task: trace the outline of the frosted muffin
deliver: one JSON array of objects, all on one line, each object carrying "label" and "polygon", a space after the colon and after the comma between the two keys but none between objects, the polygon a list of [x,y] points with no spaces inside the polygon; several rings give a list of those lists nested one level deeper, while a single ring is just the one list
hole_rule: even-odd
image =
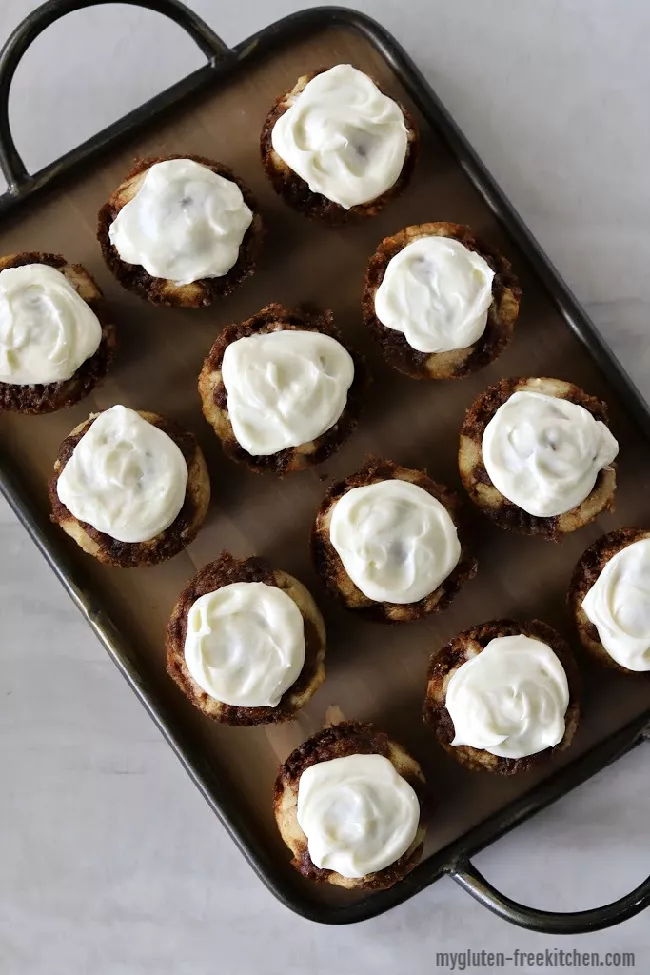
[{"label": "frosted muffin", "polygon": [[78,264],[69,264],[62,255],[38,252],[21,252],[0,258],[0,408],[29,414],[43,414],[72,406],[90,393],[103,379],[112,360],[116,343],[114,326],[110,324],[102,293],[86,269]]},{"label": "frosted muffin", "polygon": [[414,166],[419,137],[413,120],[403,107],[383,93],[370,77],[348,64],[340,64],[301,77],[290,91],[280,96],[268,113],[261,137],[262,160],[270,182],[286,203],[308,216],[336,224],[344,222],[352,215],[373,216],[406,186]]},{"label": "frosted muffin", "polygon": [[307,879],[352,889],[381,890],[392,886],[410,872],[420,860],[426,831],[423,816],[422,799],[424,779],[420,766],[405,750],[368,724],[345,722],[320,731],[294,750],[281,768],[275,784],[274,807],[276,821],[284,842],[293,854],[292,865]]},{"label": "frosted muffin", "polygon": [[570,383],[550,378],[520,378],[504,380],[486,390],[467,411],[461,434],[459,464],[463,484],[473,502],[501,527],[550,539],[556,539],[593,521],[600,513],[613,507],[616,483],[615,460],[620,447],[607,426],[607,410],[604,403]]},{"label": "frosted muffin", "polygon": [[604,535],[586,549],[574,571],[568,596],[568,603],[575,621],[582,645],[595,659],[608,666],[630,673],[650,673],[650,531],[642,528],[623,528]]},{"label": "frosted muffin", "polygon": [[253,273],[262,235],[262,224],[254,198],[246,186],[226,166],[198,155],[172,155],[162,158],[139,160],[99,212],[98,237],[106,263],[123,286],[154,304],[197,308],[210,305],[216,298],[230,293]]},{"label": "frosted muffin", "polygon": [[483,367],[498,357],[510,341],[518,315],[521,292],[508,260],[476,238],[470,229],[459,224],[439,222],[410,226],[384,239],[370,261],[366,274],[363,307],[365,324],[379,345],[388,364],[415,379],[450,379],[461,378]]},{"label": "frosted muffin", "polygon": [[423,712],[425,721],[433,728],[441,745],[459,762],[474,770],[486,770],[504,775],[518,774],[544,762],[571,743],[579,721],[580,711],[580,682],[578,669],[569,647],[555,630],[537,620],[525,623],[512,620],[497,620],[471,629],[457,636],[431,658]]},{"label": "frosted muffin", "polygon": [[180,596],[167,627],[167,671],[192,704],[209,717],[228,725],[253,725],[283,722],[291,719],[309,700],[324,680],[325,628],[321,614],[307,589],[287,572],[273,568],[262,558],[235,559],[225,551],[217,561],[210,563],[198,572]]},{"label": "frosted muffin", "polygon": [[115,406],[91,416],[73,430],[60,447],[49,487],[52,521],[62,527],[82,549],[102,562],[121,567],[153,565],[173,557],[193,540],[205,518],[210,498],[210,485],[204,457],[193,435],[157,414]]},{"label": "frosted muffin", "polygon": [[229,457],[258,472],[271,471],[283,474],[319,464],[331,456],[351,434],[357,423],[365,380],[363,361],[346,347],[332,324],[331,311],[315,314],[289,310],[278,304],[271,304],[243,323],[231,325],[222,331],[206,358],[198,381],[204,415],[221,441],[224,450]]},{"label": "frosted muffin", "polygon": [[476,573],[476,560],[468,552],[458,524],[460,504],[454,492],[431,480],[425,472],[401,467],[389,461],[374,461],[369,465],[330,488],[318,513],[312,534],[312,550],[316,566],[330,592],[342,600],[346,606],[372,618],[393,622],[416,620],[447,605],[466,581]]}]

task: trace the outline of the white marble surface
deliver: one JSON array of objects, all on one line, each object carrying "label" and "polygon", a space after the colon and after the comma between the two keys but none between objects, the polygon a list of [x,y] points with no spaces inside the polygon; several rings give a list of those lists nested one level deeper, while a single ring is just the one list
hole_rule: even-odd
[{"label": "white marble surface", "polygon": [[[326,972],[349,975],[436,971],[436,951],[566,948],[636,952],[637,971],[650,971],[650,913],[598,935],[561,939],[521,932],[496,919],[446,880],[389,915],[348,929],[324,929],[292,916],[273,900],[240,857],[3,502],[0,506],[0,756],[0,975],[172,975]],[[509,0],[356,0],[404,42],[644,391],[649,397],[650,226],[647,38],[650,30],[650,6],[643,0],[557,0],[516,4]],[[200,63],[190,44],[157,16],[119,6],[73,14],[39,40],[18,73],[11,112],[17,140],[30,166],[39,166]],[[483,854],[476,862],[505,892],[538,906],[566,910],[593,906],[595,899],[614,899],[642,880],[650,866],[647,826],[650,803],[649,749],[639,750]],[[195,7],[230,44],[295,8],[295,0],[249,0],[228,4],[194,0]],[[31,0],[6,0],[0,6],[0,38],[32,8]]]}]

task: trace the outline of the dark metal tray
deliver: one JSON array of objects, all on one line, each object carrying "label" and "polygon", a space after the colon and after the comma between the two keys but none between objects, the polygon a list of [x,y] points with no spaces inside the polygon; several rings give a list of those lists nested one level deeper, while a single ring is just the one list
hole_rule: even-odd
[{"label": "dark metal tray", "polygon": [[[88,267],[105,290],[119,328],[121,354],[103,389],[69,412],[39,418],[0,414],[0,484],[10,504],[255,871],[282,902],[307,918],[326,923],[350,923],[374,916],[404,901],[446,873],[497,914],[522,926],[555,933],[594,930],[629,918],[650,903],[650,879],[613,904],[569,915],[524,908],[498,892],[474,868],[469,857],[649,736],[650,686],[643,678],[604,673],[584,660],[584,721],[572,748],[539,772],[510,780],[467,772],[441,752],[419,719],[428,654],[459,630],[498,614],[542,617],[571,635],[563,599],[572,567],[585,547],[600,533],[622,524],[650,524],[650,412],[583,312],[408,56],[389,34],[363,14],[327,7],[296,13],[231,49],[178,0],[131,0],[170,17],[193,38],[209,63],[35,175],[29,175],[12,141],[7,104],[14,71],[33,39],[60,16],[103,0],[50,0],[18,26],[0,55],[0,165],[10,188],[0,199],[0,253],[26,248],[58,251]],[[506,374],[557,375],[607,399],[621,446],[618,511],[556,546],[500,531],[472,512],[479,559],[489,551],[506,571],[482,573],[439,617],[408,627],[381,628],[355,619],[326,601],[310,566],[304,538],[325,487],[315,471],[277,480],[251,475],[226,461],[201,417],[195,387],[200,363],[221,325],[246,317],[271,300],[332,306],[338,323],[367,357],[376,379],[359,432],[326,467],[328,478],[349,473],[370,450],[428,469],[442,480],[458,486],[455,454],[462,413],[482,388]],[[165,620],[187,578],[225,546],[241,556],[257,551],[306,581],[325,611],[329,640],[327,681],[295,723],[277,728],[232,729],[216,726],[190,707],[165,675],[163,636]],[[273,823],[269,793],[277,765],[295,745],[342,711],[346,717],[372,720],[415,752],[440,799],[433,813],[424,860],[406,880],[386,892],[362,896],[309,884],[293,871]],[[48,522],[46,481],[60,441],[90,410],[117,402],[165,412],[195,431],[207,455],[215,500],[206,526],[188,552],[155,569],[111,570],[89,559]],[[158,310],[123,292],[105,269],[94,237],[96,212],[137,155],[158,155],[190,151],[221,159],[240,173],[257,194],[270,235],[264,258],[251,283],[210,311]],[[387,370],[365,336],[359,306],[364,265],[382,237],[410,223],[434,219],[469,223],[511,258],[524,287],[524,305],[515,341],[499,362],[460,383],[414,383]],[[310,68],[350,59],[411,107],[422,130],[422,159],[409,191],[378,217],[342,231],[320,227],[287,210],[267,185],[258,159],[258,135],[271,100]]]}]

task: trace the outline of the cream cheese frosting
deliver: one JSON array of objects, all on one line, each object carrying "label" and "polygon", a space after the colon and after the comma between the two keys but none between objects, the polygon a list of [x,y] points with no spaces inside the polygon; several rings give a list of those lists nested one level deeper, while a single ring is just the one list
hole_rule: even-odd
[{"label": "cream cheese frosting", "polygon": [[305,664],[305,638],[303,617],[297,605],[282,589],[257,582],[237,582],[200,596],[193,604],[188,612],[185,657],[190,676],[213,698],[228,705],[246,707],[277,706],[286,690],[297,680]]},{"label": "cream cheese frosting", "polygon": [[553,517],[564,513],[581,504],[594,488],[600,471],[610,465],[618,455],[619,445],[607,426],[582,407],[568,400],[525,389],[515,391],[496,412],[485,428],[483,436],[483,463],[490,479],[503,496],[530,514],[539,517]]},{"label": "cream cheese frosting", "polygon": [[240,338],[227,346],[222,363],[222,379],[226,389],[228,414],[235,438],[249,454],[261,456],[312,442],[336,424],[345,409],[348,390],[354,378],[354,363],[346,349],[332,337],[319,332],[294,329],[281,329]]},{"label": "cream cheese frosting", "polygon": [[445,705],[454,725],[455,736],[451,744],[455,746],[471,746],[504,758],[517,759],[536,754],[559,743],[564,738],[565,716],[569,701],[569,691],[565,671],[555,652],[545,643],[522,634],[493,638],[482,651],[455,670],[447,683]]},{"label": "cream cheese frosting", "polygon": [[388,262],[382,282],[375,295],[375,313],[380,322],[386,327],[403,333],[406,340],[413,349],[428,354],[467,348],[479,340],[485,330],[488,310],[492,302],[492,284],[495,274],[482,256],[453,238],[430,235],[415,240],[408,244]]},{"label": "cream cheese frosting", "polygon": [[414,789],[396,770],[388,759],[379,754],[355,754],[311,765],[302,774],[299,781],[297,811],[298,822],[307,838],[309,855],[315,866],[335,871],[345,877],[357,879],[383,869],[398,860],[409,848],[416,838],[420,817],[420,804]]},{"label": "cream cheese frosting", "polygon": [[348,490],[332,509],[329,530],[331,543],[339,555],[347,574],[362,593],[374,601],[404,604],[416,602],[432,592],[446,579],[461,559],[461,547],[455,525],[444,505],[422,488],[401,479],[389,479],[369,485]]},{"label": "cream cheese frosting", "polygon": [[62,272],[43,264],[30,264],[0,271],[0,382],[17,385],[47,384],[69,380],[84,362],[98,350],[102,336],[102,328],[95,314],[70,283]]},{"label": "cream cheese frosting", "polygon": [[188,479],[187,464],[179,447],[165,432],[146,421],[137,412],[122,406],[114,406],[99,414],[77,444],[57,480],[57,496],[75,518],[121,542],[136,543],[148,541],[170,526],[178,515],[184,503]]},{"label": "cream cheese frosting", "polygon": [[601,644],[617,664],[631,671],[650,671],[650,538],[643,538],[621,549],[606,563],[597,580],[584,597],[582,608],[590,622],[597,628]]},{"label": "cream cheese frosting", "polygon": [[253,219],[253,214],[245,202],[241,189],[236,183],[189,159],[170,159],[151,165],[135,195],[120,210],[108,229],[109,239],[124,262],[142,266],[151,276],[169,280],[180,286],[205,278],[224,276],[236,263],[245,234]]},{"label": "cream cheese frosting", "polygon": [[367,75],[348,64],[340,64],[315,76],[300,93],[290,96],[290,105],[273,126],[271,135],[272,147],[289,168],[304,180],[311,191],[322,195],[346,209],[369,202],[380,196],[397,182],[403,168],[407,147],[407,132],[402,110],[397,103],[382,93]]}]

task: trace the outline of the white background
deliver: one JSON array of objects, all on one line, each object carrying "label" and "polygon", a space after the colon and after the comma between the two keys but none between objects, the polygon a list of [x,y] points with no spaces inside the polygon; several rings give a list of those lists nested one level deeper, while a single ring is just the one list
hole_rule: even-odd
[{"label": "white background", "polygon": [[[636,951],[638,971],[650,971],[650,911],[615,930],[564,940],[517,930],[496,919],[446,880],[386,916],[353,928],[323,929],[291,915],[268,894],[236,851],[9,511],[0,502],[0,975],[203,975],[297,974],[372,975],[436,972],[436,951],[565,948]],[[650,5],[641,0],[519,0],[358,0],[357,4],[389,28],[407,48],[644,391],[649,396],[650,231],[648,110]],[[11,114],[16,140],[30,168],[39,167],[202,63],[182,32],[157,16],[118,5],[71,15],[38,40],[16,75]],[[619,897],[650,871],[648,750],[645,746],[477,858],[479,867],[508,894],[540,907],[573,911]],[[297,7],[281,0],[194,0],[194,7],[230,44]],[[0,37],[4,37],[33,6],[30,0],[4,0],[0,5]]]}]

